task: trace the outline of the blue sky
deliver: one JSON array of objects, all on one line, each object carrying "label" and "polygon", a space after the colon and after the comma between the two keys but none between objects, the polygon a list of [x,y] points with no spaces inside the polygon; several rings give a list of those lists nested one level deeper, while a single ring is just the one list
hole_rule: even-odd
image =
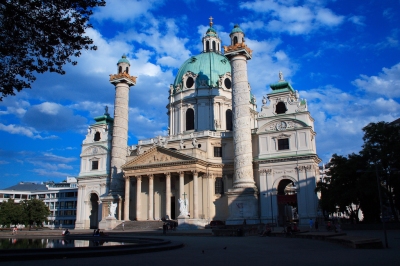
[{"label": "blue sky", "polygon": [[173,83],[176,72],[185,60],[201,52],[201,39],[208,26],[210,16],[214,17],[214,25],[225,46],[229,41],[229,34],[235,23],[239,24],[246,34],[246,43],[253,51],[253,59],[248,62],[249,81],[260,108],[262,96],[270,91],[269,84],[278,81],[278,72],[282,71],[284,76],[308,103],[311,114],[315,120],[317,151],[323,161],[327,162],[333,153],[344,155],[361,150],[362,141],[362,128],[370,122],[385,121],[390,122],[400,117],[400,0],[302,0],[226,1],[216,0],[188,1],[132,1],[112,0],[104,7],[95,10],[91,22],[95,28],[86,31],[98,47],[98,51],[85,51],[78,59],[78,66],[65,66],[67,74],[63,76],[49,73],[37,75],[37,80],[29,90],[25,90],[0,102],[0,189],[13,185],[20,181],[62,181],[68,176],[76,176],[79,172],[81,144],[89,124],[94,122],[93,117],[103,114],[105,105],[109,106],[109,112],[113,114],[114,87],[109,82],[109,75],[117,72],[116,63],[124,52],[131,63],[131,74],[138,77],[136,86],[130,89],[130,104],[129,145],[137,143],[137,139],[149,138],[166,133],[168,119],[166,113],[169,84]]}]

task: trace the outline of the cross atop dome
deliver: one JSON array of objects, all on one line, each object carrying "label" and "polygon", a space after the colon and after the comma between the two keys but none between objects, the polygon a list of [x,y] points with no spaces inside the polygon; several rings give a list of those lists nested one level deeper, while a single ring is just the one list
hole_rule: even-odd
[{"label": "cross atop dome", "polygon": [[213,21],[212,20],[214,19],[211,15],[209,19],[210,21],[210,23],[209,24],[211,28],[213,25]]}]

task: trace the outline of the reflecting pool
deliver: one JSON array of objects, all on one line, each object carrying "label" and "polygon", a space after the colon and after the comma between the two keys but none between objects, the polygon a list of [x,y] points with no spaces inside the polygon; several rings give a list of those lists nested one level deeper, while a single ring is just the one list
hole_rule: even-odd
[{"label": "reflecting pool", "polygon": [[134,245],[137,243],[131,242],[128,243],[124,242],[106,241],[102,239],[97,240],[93,239],[89,240],[69,239],[49,238],[39,239],[33,239],[10,238],[6,239],[0,239],[0,249],[27,249],[64,248],[88,247],[109,246]]}]

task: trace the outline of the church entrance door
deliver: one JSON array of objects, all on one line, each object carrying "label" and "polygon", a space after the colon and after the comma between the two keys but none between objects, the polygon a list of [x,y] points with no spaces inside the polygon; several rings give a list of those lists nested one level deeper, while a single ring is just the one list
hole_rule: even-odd
[{"label": "church entrance door", "polygon": [[278,185],[278,192],[277,196],[278,206],[278,222],[280,226],[285,226],[287,222],[297,222],[298,218],[297,211],[298,213],[297,199],[297,195],[296,188],[292,180],[286,179],[282,179]]},{"label": "church entrance door", "polygon": [[175,210],[176,201],[175,203],[175,198],[173,195],[171,198],[171,208],[170,212],[171,214],[171,218],[173,221],[176,217]]},{"label": "church entrance door", "polygon": [[90,197],[91,207],[89,218],[90,222],[90,229],[97,229],[98,227],[98,203],[99,199],[97,195],[98,194],[92,193]]}]

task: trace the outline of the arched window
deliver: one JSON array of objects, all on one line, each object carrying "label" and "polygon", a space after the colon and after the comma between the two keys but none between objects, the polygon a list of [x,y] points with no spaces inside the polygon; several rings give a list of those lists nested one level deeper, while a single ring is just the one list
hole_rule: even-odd
[{"label": "arched window", "polygon": [[233,130],[232,119],[232,112],[229,108],[227,111],[226,109],[226,130],[231,130],[231,131]]},{"label": "arched window", "polygon": [[238,39],[237,36],[234,36],[233,43],[234,45],[238,43]]},{"label": "arched window", "polygon": [[194,128],[194,110],[190,108],[188,110],[187,108],[186,115],[186,130],[193,130]]},{"label": "arched window", "polygon": [[209,52],[210,46],[208,40],[206,43],[206,52]]},{"label": "arched window", "polygon": [[126,67],[126,73],[129,74],[129,69],[130,68]]},{"label": "arched window", "polygon": [[101,138],[100,132],[96,132],[94,136],[94,141],[99,141]]},{"label": "arched window", "polygon": [[283,102],[279,102],[276,106],[276,108],[275,113],[278,114],[282,114],[286,113],[287,109],[286,110],[286,106]]},{"label": "arched window", "polygon": [[214,40],[212,43],[213,51],[216,51],[216,44]]},{"label": "arched window", "polygon": [[122,66],[119,66],[119,73],[122,73]]}]

